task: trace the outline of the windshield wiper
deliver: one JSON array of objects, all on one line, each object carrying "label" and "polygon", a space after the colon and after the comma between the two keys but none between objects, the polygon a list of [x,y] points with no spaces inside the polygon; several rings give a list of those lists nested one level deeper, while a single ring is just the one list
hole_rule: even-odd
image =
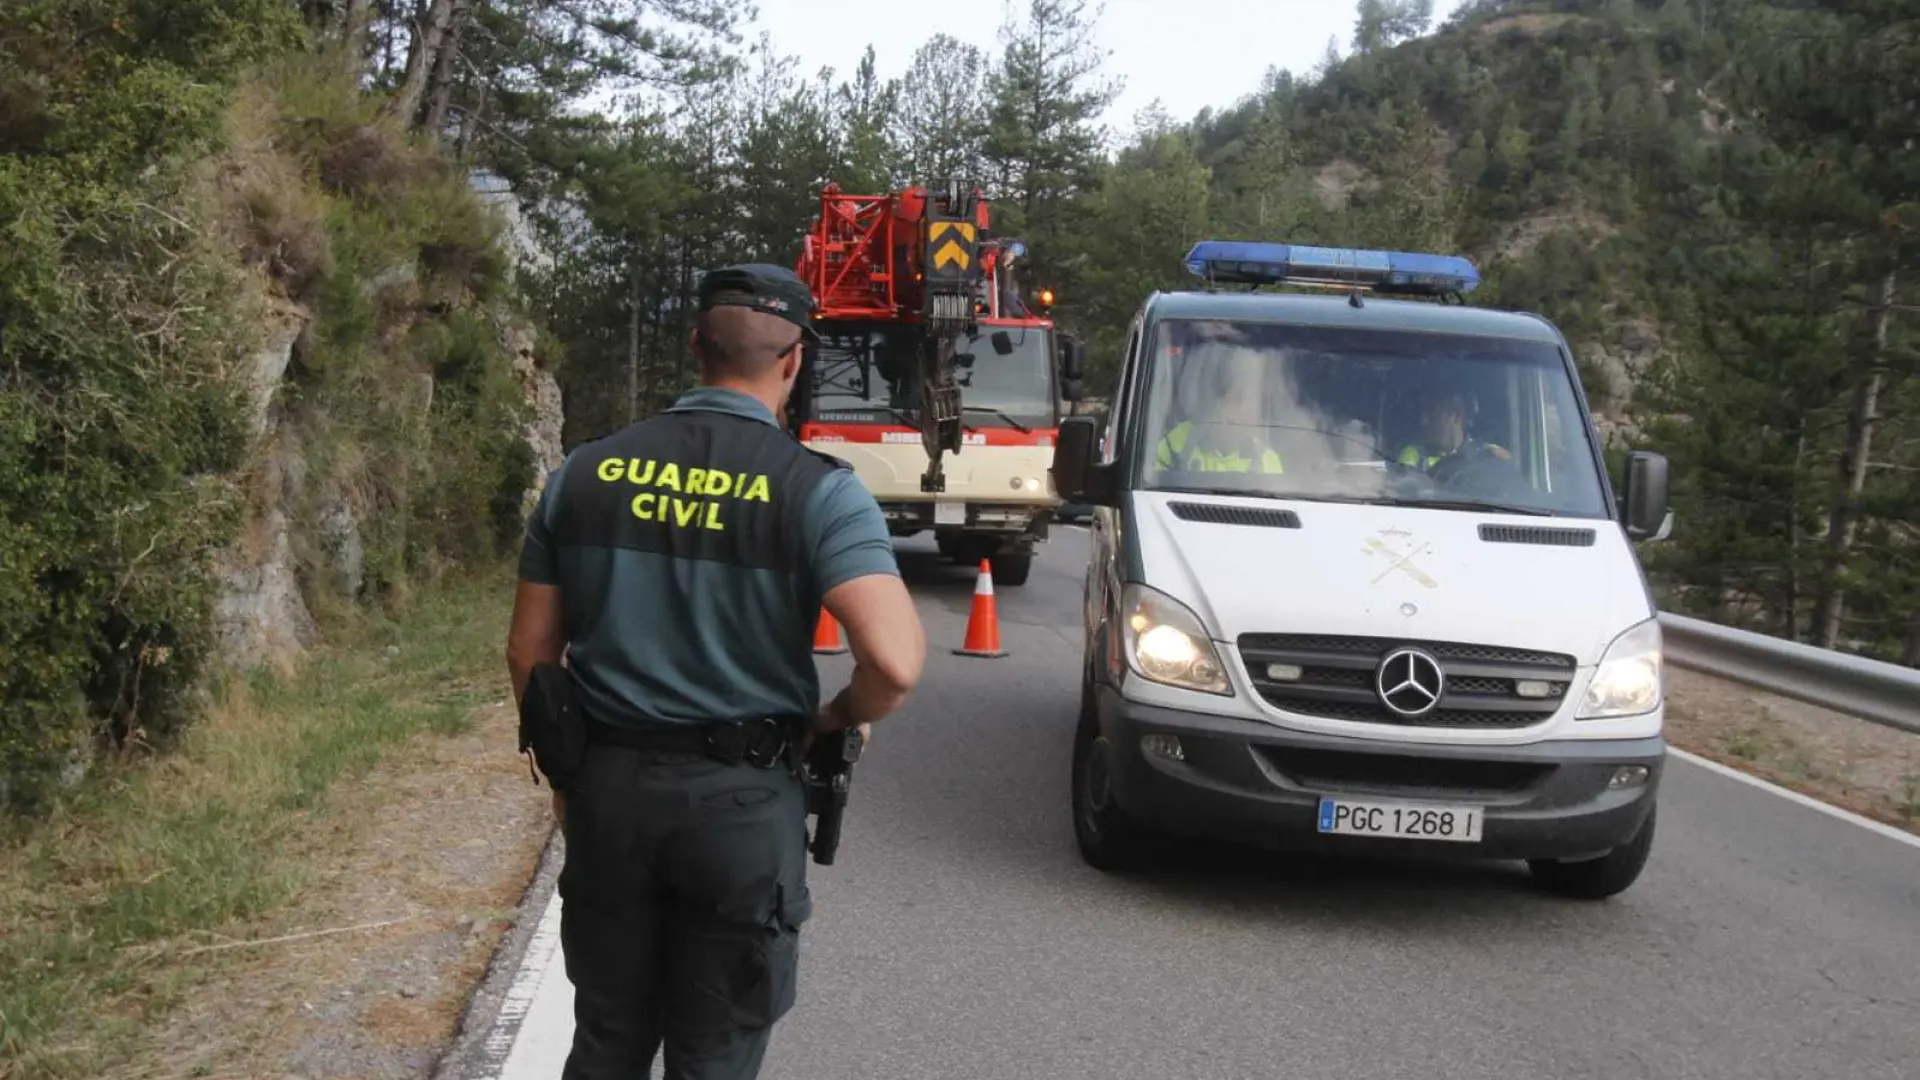
[{"label": "windshield wiper", "polygon": [[1453,499],[1415,499],[1386,496],[1366,496],[1330,493],[1282,492],[1246,487],[1206,487],[1161,485],[1156,490],[1193,494],[1250,497],[1358,505],[1498,512],[1530,516],[1555,516],[1553,511],[1527,506],[1477,500]]},{"label": "windshield wiper", "polygon": [[1023,433],[1030,433],[1033,428],[1024,424],[997,408],[973,405],[962,405],[962,412],[982,412],[992,414]]},{"label": "windshield wiper", "polygon": [[1157,485],[1153,490],[1187,494],[1276,499],[1294,497],[1267,489],[1244,487]]},{"label": "windshield wiper", "polygon": [[1496,512],[1530,516],[1555,516],[1553,511],[1534,507],[1489,501],[1466,499],[1421,499],[1389,498],[1378,501],[1390,505],[1417,508]]}]

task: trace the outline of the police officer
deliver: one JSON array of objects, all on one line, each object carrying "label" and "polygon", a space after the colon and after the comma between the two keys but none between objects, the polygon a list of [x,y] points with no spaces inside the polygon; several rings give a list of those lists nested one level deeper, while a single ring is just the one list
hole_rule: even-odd
[{"label": "police officer", "polygon": [[[797,377],[814,301],[803,281],[777,265],[750,264],[713,271],[702,279],[691,343],[703,382],[662,414],[575,449],[549,479],[527,528],[507,655],[518,698],[535,664],[566,658],[589,731],[586,759],[554,804],[566,839],[560,943],[575,996],[575,1032],[565,1080],[644,1077],[664,1043],[666,1076],[687,1080],[733,1080],[758,1076],[773,1025],[795,1002],[798,934],[810,915],[804,790],[791,766],[794,726],[819,732],[870,724],[898,707],[919,680],[925,635],[898,572],[887,526],[871,495],[843,463],[806,449],[778,421]],[[823,706],[811,647],[822,606],[844,625],[855,666],[850,683]]]},{"label": "police officer", "polygon": [[1200,413],[1209,415],[1197,434],[1192,420],[1184,420],[1170,428],[1156,445],[1156,462],[1160,469],[1194,471],[1284,473],[1283,460],[1264,437],[1264,412],[1262,391],[1264,356],[1249,347],[1216,345],[1195,355],[1194,360],[1206,382],[1207,391]]},{"label": "police officer", "polygon": [[1403,446],[1397,458],[1400,464],[1434,473],[1465,455],[1482,453],[1501,461],[1511,461],[1511,454],[1503,447],[1471,438],[1469,432],[1473,401],[1466,391],[1447,386],[1429,388],[1421,400],[1421,440]]}]

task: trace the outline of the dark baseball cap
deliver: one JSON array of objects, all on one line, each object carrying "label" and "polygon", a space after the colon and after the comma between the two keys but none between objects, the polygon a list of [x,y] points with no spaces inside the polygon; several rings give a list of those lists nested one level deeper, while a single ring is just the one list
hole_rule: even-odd
[{"label": "dark baseball cap", "polygon": [[703,312],[722,305],[744,306],[783,318],[800,328],[808,338],[818,340],[811,318],[815,305],[814,297],[804,281],[792,271],[774,264],[748,263],[718,268],[703,275],[697,290],[697,310]]}]

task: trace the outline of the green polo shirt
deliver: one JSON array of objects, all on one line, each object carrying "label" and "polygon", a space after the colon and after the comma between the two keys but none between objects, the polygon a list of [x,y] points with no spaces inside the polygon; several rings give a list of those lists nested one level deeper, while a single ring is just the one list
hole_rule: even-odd
[{"label": "green polo shirt", "polygon": [[[772,606],[804,608],[838,585],[861,576],[899,573],[890,533],[876,501],[851,470],[836,470],[816,487],[802,513],[800,529],[811,581],[798,588],[792,574],[629,550],[560,548],[552,532],[565,464],[548,478],[526,531],[519,571],[522,581],[560,586],[571,664],[583,672],[579,682],[585,708],[610,722],[635,713],[663,720],[720,720],[770,714],[809,714],[818,708],[820,694],[811,641],[773,641],[762,626],[745,625],[716,599],[730,591],[708,587],[722,575],[739,575]],[[716,411],[780,426],[763,403],[736,391],[702,386],[682,396],[669,411]],[[590,633],[575,635],[589,602],[596,616]]]}]

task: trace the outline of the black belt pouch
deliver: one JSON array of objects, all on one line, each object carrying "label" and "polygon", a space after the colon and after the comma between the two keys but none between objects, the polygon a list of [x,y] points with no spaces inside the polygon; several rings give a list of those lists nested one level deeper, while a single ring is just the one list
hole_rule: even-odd
[{"label": "black belt pouch", "polygon": [[532,668],[520,710],[519,739],[521,753],[531,752],[533,761],[555,791],[565,791],[571,786],[585,753],[586,729],[571,671],[556,663],[539,663]]}]

